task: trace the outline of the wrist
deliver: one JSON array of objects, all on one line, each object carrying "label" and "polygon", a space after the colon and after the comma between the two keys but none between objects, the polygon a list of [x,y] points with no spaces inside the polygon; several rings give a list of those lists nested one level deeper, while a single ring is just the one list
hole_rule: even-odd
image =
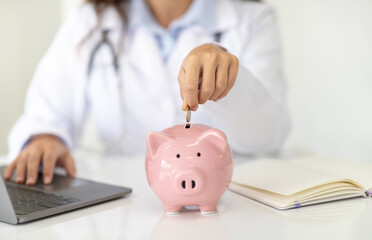
[{"label": "wrist", "polygon": [[64,145],[64,142],[58,137],[54,135],[50,134],[37,134],[39,135],[35,135],[30,138],[26,145],[29,145],[33,143],[42,142],[51,142],[59,144]]},{"label": "wrist", "polygon": [[207,43],[208,45],[212,45],[217,47],[222,50],[229,53],[229,52],[226,48],[219,44],[215,42],[210,42],[212,43]]}]

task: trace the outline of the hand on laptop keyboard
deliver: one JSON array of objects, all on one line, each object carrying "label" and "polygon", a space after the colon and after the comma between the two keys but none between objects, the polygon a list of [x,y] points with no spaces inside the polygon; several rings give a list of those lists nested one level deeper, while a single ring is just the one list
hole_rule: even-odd
[{"label": "hand on laptop keyboard", "polygon": [[39,167],[42,163],[43,167],[43,180],[44,184],[50,184],[53,179],[53,174],[55,166],[64,167],[68,175],[75,176],[75,168],[74,161],[68,149],[61,141],[58,137],[51,135],[44,134],[42,135],[38,135],[32,138],[28,144],[21,152],[18,156],[5,170],[4,177],[7,181],[10,179],[14,171],[16,171],[16,176],[15,181],[18,183],[26,183],[28,185],[33,185],[37,182]]}]

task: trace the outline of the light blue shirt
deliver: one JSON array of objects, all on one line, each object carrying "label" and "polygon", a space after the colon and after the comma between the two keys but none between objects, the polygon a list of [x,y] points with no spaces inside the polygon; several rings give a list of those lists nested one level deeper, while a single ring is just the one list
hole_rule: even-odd
[{"label": "light blue shirt", "polygon": [[213,28],[216,24],[215,14],[216,8],[215,0],[194,0],[188,10],[182,17],[175,20],[171,23],[167,29],[158,24],[151,12],[147,3],[146,0],[132,0],[131,15],[129,22],[130,26],[142,25],[148,28],[155,36],[159,45],[160,51],[163,57],[166,62],[175,45],[180,32],[185,28],[197,24],[209,29]]}]

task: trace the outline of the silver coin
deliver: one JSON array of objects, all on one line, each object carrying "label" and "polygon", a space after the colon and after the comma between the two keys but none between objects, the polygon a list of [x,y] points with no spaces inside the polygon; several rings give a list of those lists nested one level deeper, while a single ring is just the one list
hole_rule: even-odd
[{"label": "silver coin", "polygon": [[188,105],[186,112],[186,121],[187,123],[190,122],[191,118],[191,111],[189,106]]}]

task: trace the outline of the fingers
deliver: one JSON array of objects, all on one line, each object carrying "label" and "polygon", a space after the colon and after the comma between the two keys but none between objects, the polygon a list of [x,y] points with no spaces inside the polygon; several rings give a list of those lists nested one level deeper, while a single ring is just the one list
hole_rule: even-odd
[{"label": "fingers", "polygon": [[49,184],[51,183],[53,179],[53,175],[55,166],[57,159],[57,155],[55,151],[46,151],[43,156],[42,163],[43,161],[43,180],[44,184]]},{"label": "fingers", "polygon": [[24,148],[18,156],[6,169],[4,173],[4,179],[9,180],[15,170],[16,172],[16,183],[24,183],[27,177],[26,185],[33,185],[37,182],[40,163],[43,162],[43,180],[45,184],[51,183],[53,179],[54,170],[57,160],[60,159],[59,163],[63,163],[63,167],[65,168],[67,173],[71,176],[75,176],[75,168],[74,161],[68,150],[59,139],[52,135],[39,135],[33,137],[32,141]]},{"label": "fingers", "polygon": [[[208,100],[212,100],[217,101],[227,95],[233,86],[235,82],[239,67],[239,62],[237,57],[216,46],[208,44],[204,44],[192,50],[185,59],[182,65],[178,78],[180,86],[181,96],[183,100],[182,109],[186,110],[188,105],[193,111],[197,110],[198,104],[203,104]],[[200,84],[200,91],[198,91],[199,77],[202,77]]]},{"label": "fingers", "polygon": [[16,168],[16,183],[24,183],[25,179],[26,169],[27,159],[28,155],[22,154],[21,153],[19,160],[17,161]]},{"label": "fingers", "polygon": [[185,79],[185,70],[181,67],[178,78],[178,80],[180,87],[180,94],[183,101],[182,106],[182,110],[185,111],[186,111],[186,110],[188,106],[188,105],[184,98],[183,94],[183,90]]},{"label": "fingers", "polygon": [[4,172],[4,179],[6,180],[10,180],[13,173],[16,167],[17,163],[19,159],[19,155],[12,163],[7,166]]},{"label": "fingers", "polygon": [[40,151],[36,151],[35,153],[30,154],[27,160],[27,179],[26,184],[29,185],[34,185],[37,181],[39,171],[39,167],[41,159],[41,153]]},{"label": "fingers", "polygon": [[183,111],[186,111],[188,106],[187,102],[185,101],[183,101],[182,108]]},{"label": "fingers", "polygon": [[215,64],[211,63],[207,64],[203,67],[203,69],[202,78],[199,95],[199,104],[203,104],[210,98],[213,93],[215,89],[215,78],[216,68]]},{"label": "fingers", "polygon": [[64,167],[65,168],[68,175],[74,177],[75,177],[76,173],[76,169],[75,167],[74,160],[69,152],[68,154],[67,152],[65,159],[64,159],[62,167]]},{"label": "fingers", "polygon": [[[178,80],[180,87],[180,93],[182,100],[184,100],[183,93],[183,89],[185,74],[185,72],[182,66],[181,68],[178,76]],[[186,104],[184,101],[183,102]]]},{"label": "fingers", "polygon": [[[182,92],[183,99],[190,108],[191,110],[196,111],[199,103],[198,98],[198,88],[200,72],[200,66],[198,58],[190,56],[186,62],[185,62],[183,67],[185,74],[184,80],[181,79],[180,83],[180,87]],[[182,110],[186,110],[186,107],[185,109]]]},{"label": "fingers", "polygon": [[239,62],[237,57],[233,56],[230,65],[228,69],[228,73],[227,82],[226,86],[224,90],[218,97],[213,100],[216,101],[217,101],[221,99],[227,95],[235,83],[239,68]]},{"label": "fingers", "polygon": [[227,61],[222,61],[224,62],[220,63],[216,71],[216,73],[215,88],[213,93],[209,98],[210,100],[214,100],[219,96],[220,96],[222,92],[226,89],[227,84],[228,74],[229,62]]}]

